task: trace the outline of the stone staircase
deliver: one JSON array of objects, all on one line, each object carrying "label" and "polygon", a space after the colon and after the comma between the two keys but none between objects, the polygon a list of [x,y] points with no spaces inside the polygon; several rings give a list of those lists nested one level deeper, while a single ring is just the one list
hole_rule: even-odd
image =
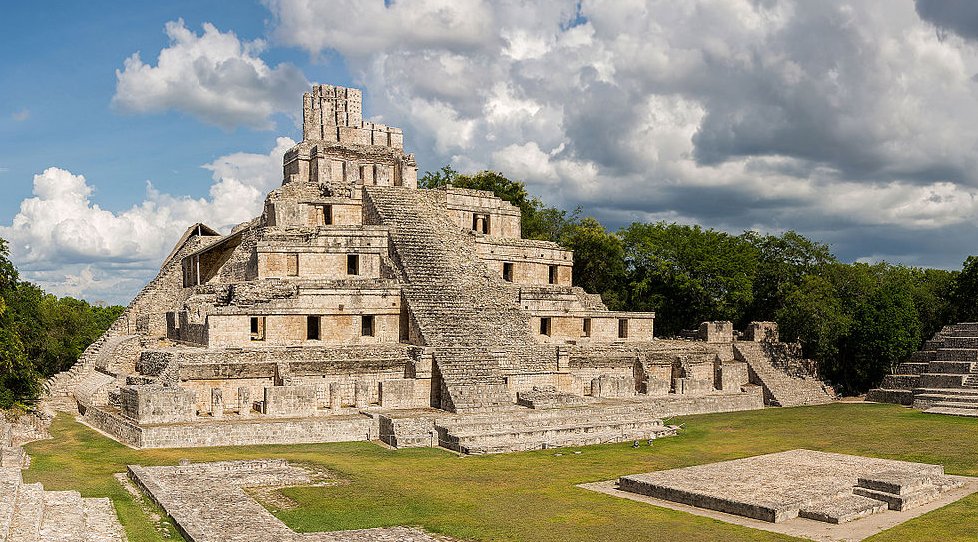
[{"label": "stone staircase", "polygon": [[442,408],[458,412],[498,408],[513,403],[499,360],[500,355],[515,355],[522,348],[536,343],[531,334],[528,316],[520,310],[517,288],[490,271],[479,258],[473,237],[464,233],[452,219],[447,209],[445,191],[419,190],[401,187],[366,186],[364,190],[365,221],[388,226],[392,259],[400,268],[406,281],[402,290],[403,300],[423,345],[433,348],[435,365],[442,383]]},{"label": "stone staircase", "polygon": [[126,535],[118,519],[113,505],[109,498],[84,498],[76,491],[45,491],[40,484],[24,484],[22,478],[23,464],[9,464],[5,460],[0,466],[0,542],[126,542]]},{"label": "stone staircase", "polygon": [[73,412],[77,407],[73,397],[75,388],[81,380],[92,372],[103,353],[103,348],[109,343],[117,344],[133,337],[138,314],[148,305],[152,304],[153,296],[167,288],[166,281],[171,279],[175,273],[180,275],[181,257],[188,251],[198,246],[191,243],[173,251],[164,262],[159,273],[133,299],[120,316],[97,340],[90,344],[71,367],[48,378],[43,385],[42,399],[56,410]]},{"label": "stone staircase", "polygon": [[744,341],[733,343],[735,359],[748,364],[751,383],[762,386],[765,398],[765,404],[786,407],[830,403],[833,399],[833,393],[821,380],[808,376],[793,376],[782,368],[775,366],[772,356],[765,348],[765,343]]},{"label": "stone staircase", "polygon": [[870,391],[867,395],[868,401],[895,403],[914,407],[928,413],[978,417],[978,323],[961,323],[944,327],[907,361],[898,365],[892,375],[886,375],[879,388]]},{"label": "stone staircase", "polygon": [[465,454],[505,453],[509,452],[641,440],[675,435],[678,428],[666,425],[648,409],[641,406],[629,405],[612,406],[602,405],[573,407],[547,410],[536,410],[516,407],[491,413],[439,420],[434,423],[440,446]]}]

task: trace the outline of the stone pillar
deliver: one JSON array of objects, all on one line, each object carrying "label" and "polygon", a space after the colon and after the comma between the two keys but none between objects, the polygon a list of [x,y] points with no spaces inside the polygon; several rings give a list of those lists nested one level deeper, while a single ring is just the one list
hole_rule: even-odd
[{"label": "stone pillar", "polygon": [[239,415],[246,417],[250,415],[252,408],[252,403],[250,389],[246,387],[240,387],[237,389],[238,397],[238,409]]},{"label": "stone pillar", "polygon": [[211,410],[213,418],[222,418],[224,414],[224,405],[222,391],[220,388],[212,388],[211,397]]},{"label": "stone pillar", "polygon": [[329,393],[330,409],[337,411],[342,408],[342,389],[340,383],[336,382],[329,383]]},{"label": "stone pillar", "polygon": [[328,385],[325,383],[319,383],[315,385],[316,407],[318,409],[330,408],[330,394]]},{"label": "stone pillar", "polygon": [[370,395],[369,396],[370,391],[368,382],[359,380],[355,382],[355,389],[354,400],[356,408],[363,408],[368,407]]}]

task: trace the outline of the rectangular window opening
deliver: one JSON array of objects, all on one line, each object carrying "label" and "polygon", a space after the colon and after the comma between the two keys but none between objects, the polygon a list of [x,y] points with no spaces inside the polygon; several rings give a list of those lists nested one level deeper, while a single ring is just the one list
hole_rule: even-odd
[{"label": "rectangular window opening", "polygon": [[582,337],[591,337],[591,318],[584,318],[582,328]]},{"label": "rectangular window opening", "polygon": [[332,205],[315,205],[314,210],[315,221],[314,225],[332,225]]},{"label": "rectangular window opening", "polygon": [[351,254],[347,256],[347,275],[360,275],[359,255]]},{"label": "rectangular window opening", "polygon": [[298,253],[287,253],[287,272],[288,276],[299,276],[299,268]]},{"label": "rectangular window opening", "polygon": [[549,284],[557,284],[558,274],[558,265],[549,265],[548,274],[548,278]]},{"label": "rectangular window opening", "polygon": [[261,341],[265,340],[265,317],[250,317],[250,337],[252,341]]},{"label": "rectangular window opening", "polygon": [[549,317],[540,317],[540,334],[543,335],[550,336],[552,332],[552,319]]},{"label": "rectangular window opening", "polygon": [[513,282],[513,276],[514,264],[510,262],[503,262],[503,279],[508,282]]},{"label": "rectangular window opening", "polygon": [[375,315],[363,315],[361,318],[361,336],[375,336]]},{"label": "rectangular window opening", "polygon": [[307,340],[320,340],[320,328],[321,320],[319,316],[307,316]]},{"label": "rectangular window opening", "polygon": [[628,338],[628,319],[618,319],[618,338]]}]

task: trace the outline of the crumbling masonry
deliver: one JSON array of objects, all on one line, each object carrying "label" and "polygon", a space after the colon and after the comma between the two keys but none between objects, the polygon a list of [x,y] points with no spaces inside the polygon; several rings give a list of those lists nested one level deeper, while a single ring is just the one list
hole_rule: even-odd
[{"label": "crumbling masonry", "polygon": [[53,378],[46,385],[49,403],[78,410],[87,423],[134,447],[155,447],[317,442],[381,439],[394,446],[444,446],[463,452],[489,452],[638,439],[672,432],[660,419],[671,415],[761,408],[767,404],[807,404],[831,399],[819,381],[790,371],[791,352],[776,341],[776,328],[759,323],[749,341],[736,341],[729,322],[704,324],[701,341],[653,339],[654,313],[610,312],[599,297],[572,285],[573,254],[551,242],[521,239],[519,209],[488,192],[456,188],[418,189],[415,158],[406,152],[400,129],[362,120],[360,90],[317,84],[303,99],[303,140],[284,155],[282,186],[268,194],[262,215],[222,236],[202,223],[190,227],[163,263],[158,276],[144,288],[106,334],[91,346],[72,369]]}]

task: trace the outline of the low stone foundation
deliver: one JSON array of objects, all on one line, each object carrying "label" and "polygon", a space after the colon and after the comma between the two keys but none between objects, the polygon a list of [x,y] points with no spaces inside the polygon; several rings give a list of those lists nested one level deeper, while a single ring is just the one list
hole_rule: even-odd
[{"label": "low stone foundation", "polygon": [[161,448],[282,444],[298,444],[361,441],[369,441],[379,437],[378,421],[373,417],[359,413],[303,418],[249,418],[227,417],[223,419],[159,425],[139,425],[118,414],[90,406],[82,417],[85,423],[116,438],[127,445],[139,448]]}]

